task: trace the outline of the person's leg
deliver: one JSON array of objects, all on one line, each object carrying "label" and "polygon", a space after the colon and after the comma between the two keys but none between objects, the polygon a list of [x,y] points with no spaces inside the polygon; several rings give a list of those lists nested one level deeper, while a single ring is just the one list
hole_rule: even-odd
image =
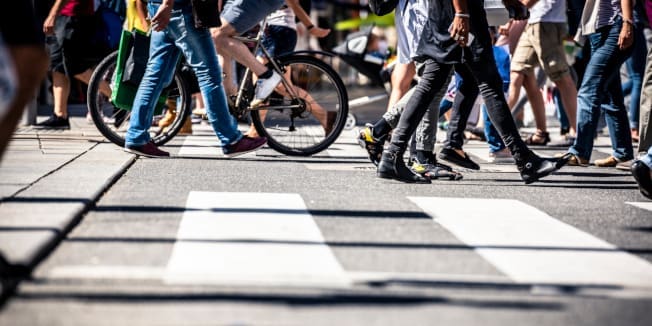
[{"label": "person's leg", "polygon": [[545,105],[542,94],[534,74],[527,74],[523,76],[523,87],[524,87],[532,109],[535,121],[536,127],[537,128],[535,133],[529,136],[526,142],[530,145],[546,145],[550,139],[547,130],[547,123],[545,113]]},{"label": "person's leg", "polygon": [[54,114],[58,117],[63,118],[67,118],[68,116],[67,104],[70,91],[70,81],[68,77],[64,73],[53,71],[52,74],[52,90],[54,109]]},{"label": "person's leg", "polygon": [[482,117],[484,121],[484,130],[487,141],[489,148],[489,153],[495,153],[504,150],[505,146],[499,134],[493,125],[490,119],[485,104],[482,107]]},{"label": "person's leg", "polygon": [[461,79],[460,83],[455,96],[447,131],[447,138],[444,144],[444,148],[457,150],[459,155],[464,156],[462,149],[464,142],[464,131],[471,112],[479,93],[477,84],[471,72],[463,65],[458,64],[454,67]]},{"label": "person's leg", "polygon": [[397,128],[393,130],[392,140],[388,150],[384,151],[377,172],[378,176],[382,178],[390,178],[405,182],[429,183],[430,180],[415,174],[406,167],[403,160],[403,155],[407,147],[410,136],[416,129],[420,121],[428,108],[428,105],[437,92],[443,87],[446,81],[442,76],[448,76],[451,69],[451,65],[441,65],[431,59],[426,59],[421,78],[400,119]]},{"label": "person's leg", "polygon": [[224,89],[222,85],[222,75],[210,33],[204,29],[198,29],[193,26],[191,13],[184,10],[178,21],[171,20],[169,30],[170,37],[183,54],[187,62],[193,69],[197,78],[200,90],[205,102],[209,123],[224,146],[234,144],[243,137],[237,126],[237,121],[229,112]]},{"label": "person's leg", "polygon": [[640,103],[639,130],[639,136],[638,153],[646,153],[652,146],[652,125],[651,121],[652,111],[652,46],[648,50],[646,66],[644,76]]},{"label": "person's leg", "polygon": [[402,63],[396,63],[392,72],[391,76],[391,80],[392,88],[388,102],[387,108],[388,112],[405,94],[409,90],[414,76],[416,72],[414,63],[411,62],[406,64]]},{"label": "person's leg", "polygon": [[560,135],[567,135],[570,130],[570,125],[563,102],[562,102],[560,93],[558,87],[555,87],[553,91],[553,100],[555,104],[556,108],[556,114],[558,119],[560,123]]},{"label": "person's leg", "polygon": [[589,160],[592,153],[595,133],[596,133],[601,106],[607,98],[607,87],[611,76],[617,73],[624,59],[624,54],[619,50],[618,41],[621,24],[616,24],[608,28],[603,29],[596,33],[589,36],[589,40],[591,43],[591,52],[589,62],[586,68],[581,86],[578,95],[578,112],[577,137],[574,144],[569,148],[568,152],[579,157],[582,160]]},{"label": "person's leg", "polygon": [[[619,69],[614,69],[609,78],[606,91],[609,95],[609,101],[602,104],[602,109],[605,113],[605,118],[609,131],[613,152],[613,156],[620,162],[626,161],[634,158],[632,143],[627,112],[624,102],[620,80]],[[600,164],[596,160],[596,165]]]},{"label": "person's leg", "polygon": [[42,45],[17,45],[8,47],[9,53],[13,61],[18,83],[15,95],[4,117],[0,121],[0,162],[6,147],[17,124],[21,117],[26,104],[29,100],[33,98],[35,90],[44,77],[48,64],[48,57]]},{"label": "person's leg", "polygon": [[634,42],[631,57],[626,61],[626,65],[629,79],[631,86],[629,112],[629,119],[632,137],[635,137],[637,141],[639,137],[639,128],[640,106],[643,73],[645,66],[647,49],[645,36],[643,32],[643,26],[639,24],[634,30]]},{"label": "person's leg", "polygon": [[[151,33],[149,57],[146,70],[135,97],[130,119],[130,125],[125,137],[125,148],[143,146],[150,141],[150,136],[148,131],[154,114],[154,108],[164,87],[170,83],[173,77],[180,54],[174,43],[174,39],[167,32],[175,20],[179,21],[179,14],[174,10],[167,29],[163,31],[152,31]],[[159,6],[151,3],[147,6],[152,17],[155,14]]]},{"label": "person's leg", "polygon": [[577,113],[577,99],[578,95],[576,83],[575,83],[570,74],[568,74],[555,81],[554,81],[560,96],[563,107],[564,112],[568,122],[569,128],[569,135],[574,137],[576,135]]}]

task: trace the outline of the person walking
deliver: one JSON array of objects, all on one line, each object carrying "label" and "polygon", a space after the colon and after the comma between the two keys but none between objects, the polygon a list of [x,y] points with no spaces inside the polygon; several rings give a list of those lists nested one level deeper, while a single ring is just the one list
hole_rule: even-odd
[{"label": "person walking", "polygon": [[150,46],[150,54],[146,70],[135,97],[129,128],[125,137],[125,151],[149,157],[168,157],[169,153],[161,150],[150,141],[149,129],[157,100],[165,86],[171,83],[179,57],[183,55],[196,74],[200,89],[206,104],[209,122],[222,144],[222,151],[228,158],[256,150],[266,144],[266,137],[251,138],[243,135],[237,128],[237,122],[229,112],[223,87],[221,71],[209,30],[204,28],[196,28],[193,23],[191,0],[152,0],[147,4],[152,26]]},{"label": "person walking", "polygon": [[[378,177],[413,183],[430,183],[430,179],[414,173],[406,167],[403,158],[410,137],[428,108],[428,104],[432,98],[445,84],[453,66],[465,81],[478,86],[487,106],[489,115],[514,158],[522,179],[528,184],[538,180],[563,166],[567,158],[545,160],[533,153],[521,139],[502,92],[502,81],[498,73],[493,55],[491,38],[489,34],[486,13],[480,1],[452,0],[432,0],[430,4],[428,21],[416,54],[425,67],[414,93],[394,130],[389,148],[383,152],[377,171]],[[507,4],[522,12],[522,3],[509,0]],[[469,32],[474,34],[474,39],[469,39]]]}]

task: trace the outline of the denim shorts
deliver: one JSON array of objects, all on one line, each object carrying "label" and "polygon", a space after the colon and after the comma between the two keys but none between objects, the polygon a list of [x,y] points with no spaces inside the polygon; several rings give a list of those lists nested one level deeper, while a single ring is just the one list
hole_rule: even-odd
[{"label": "denim shorts", "polygon": [[[268,25],[266,29],[262,40],[262,44],[273,58],[287,53],[293,52],[296,46],[297,40],[297,33],[294,29],[284,26],[272,25]],[[258,50],[257,56],[262,56],[262,50]]]},{"label": "denim shorts", "polygon": [[249,30],[261,21],[268,15],[285,4],[284,0],[261,0],[257,1],[245,0],[230,0],[225,3],[221,14],[221,18],[227,21],[235,29],[238,34],[241,34]]}]

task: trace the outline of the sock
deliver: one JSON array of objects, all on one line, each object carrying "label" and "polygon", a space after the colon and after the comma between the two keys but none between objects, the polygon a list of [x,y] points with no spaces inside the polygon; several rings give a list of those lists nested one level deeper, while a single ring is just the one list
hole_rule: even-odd
[{"label": "sock", "polygon": [[386,137],[392,129],[388,122],[383,118],[381,118],[373,127],[373,137],[377,139],[380,139]]},{"label": "sock", "polygon": [[266,79],[272,76],[273,75],[273,71],[272,69],[268,69],[267,71],[257,77],[259,77],[259,79]]}]

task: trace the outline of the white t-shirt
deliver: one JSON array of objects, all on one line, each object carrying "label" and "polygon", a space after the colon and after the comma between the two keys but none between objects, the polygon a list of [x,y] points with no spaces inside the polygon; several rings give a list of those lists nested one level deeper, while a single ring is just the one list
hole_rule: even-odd
[{"label": "white t-shirt", "polygon": [[530,17],[528,21],[529,24],[537,23],[541,22],[562,23],[567,23],[566,13],[567,7],[566,0],[539,0],[530,10]]}]

